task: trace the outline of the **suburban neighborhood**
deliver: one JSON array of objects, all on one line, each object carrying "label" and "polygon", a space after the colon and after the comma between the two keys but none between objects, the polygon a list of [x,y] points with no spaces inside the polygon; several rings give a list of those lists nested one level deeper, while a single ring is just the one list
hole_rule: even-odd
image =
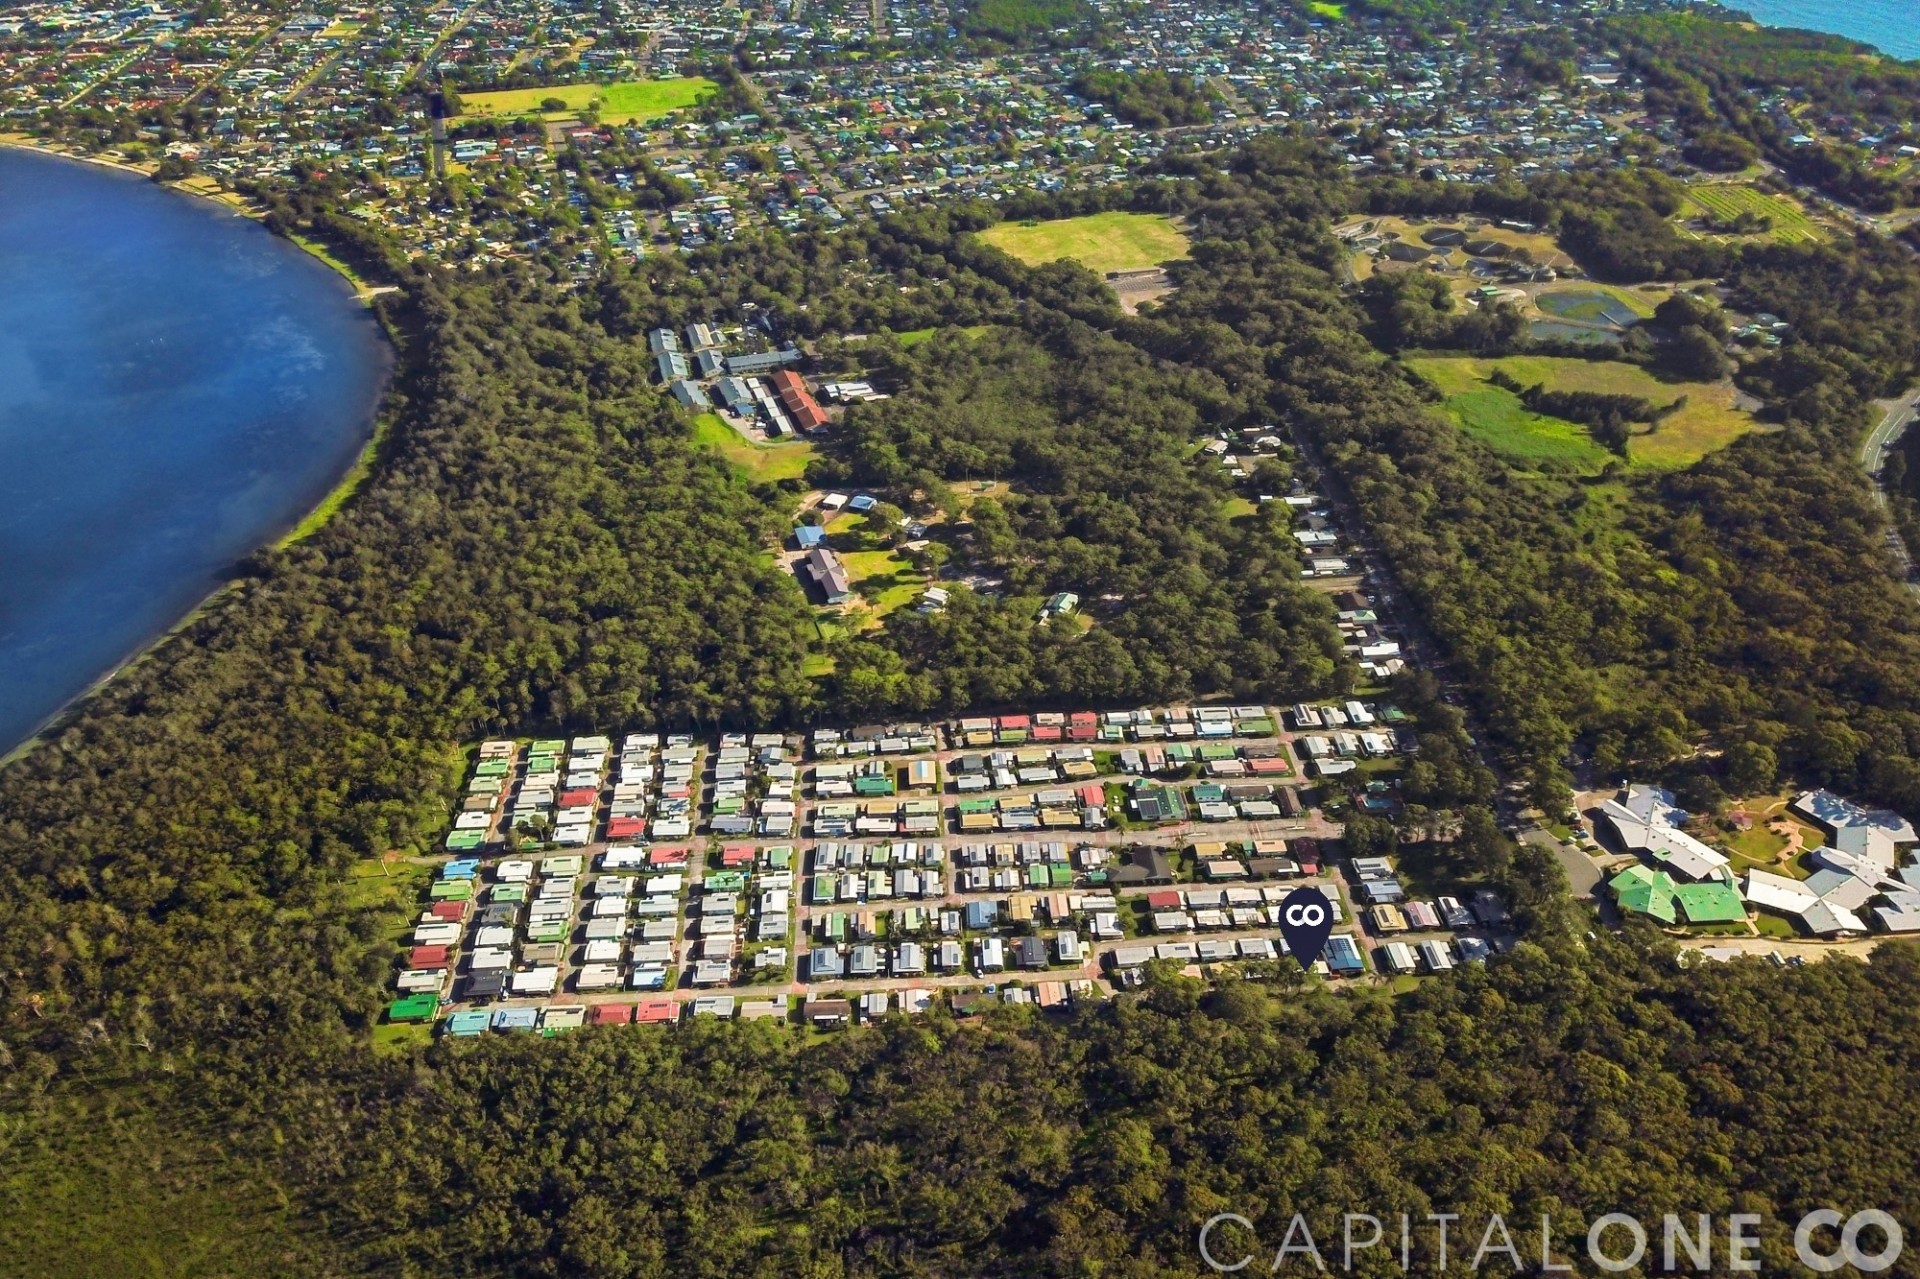
[{"label": "suburban neighborhood", "polygon": [[[1345,857],[1337,824],[1320,811],[1316,780],[1347,764],[1412,748],[1406,736],[1316,728],[1398,719],[1394,707],[1356,702],[1315,707],[1193,706],[1114,712],[1042,712],[789,733],[639,734],[479,744],[464,799],[403,950],[389,1019],[459,1034],[704,1015],[767,1017],[825,1027],[944,1001],[960,1011],[998,1002],[1058,1006],[1136,984],[1145,965],[1163,960],[1194,973],[1291,960],[1280,932],[1276,903],[1300,884],[1318,885],[1336,905],[1338,928],[1311,967],[1328,982],[1386,980],[1448,970],[1512,944],[1512,920],[1496,892],[1466,887],[1425,900],[1386,857]],[[1368,798],[1384,811],[1394,804],[1386,787]],[[1322,763],[1301,742],[1328,742]]]},{"label": "suburban neighborhood", "polygon": [[[975,39],[941,3],[618,4],[590,7],[529,0],[302,8],[250,0],[200,11],[26,3],[0,17],[0,137],[129,165],[247,209],[257,194],[319,177],[346,185],[353,212],[422,258],[471,266],[526,256],[552,260],[584,283],[617,259],[692,252],[749,230],[825,229],[919,205],[1102,186],[1136,177],[1173,156],[1209,152],[1273,131],[1304,132],[1343,145],[1355,171],[1415,171],[1438,181],[1480,183],[1577,167],[1600,149],[1679,163],[1672,126],[1643,116],[1640,85],[1605,48],[1587,49],[1569,83],[1547,85],[1511,75],[1489,57],[1487,39],[1526,30],[1528,19],[1507,16],[1474,40],[1449,32],[1417,45],[1377,19],[1329,12],[1277,22],[1259,5],[1207,8],[1182,1],[1131,12],[1098,47],[1008,49]],[[1819,118],[1784,96],[1766,104],[1797,136],[1862,148],[1890,171],[1910,170],[1920,154],[1888,121]],[[1161,75],[1200,105],[1176,122],[1097,101],[1087,85]]]}]

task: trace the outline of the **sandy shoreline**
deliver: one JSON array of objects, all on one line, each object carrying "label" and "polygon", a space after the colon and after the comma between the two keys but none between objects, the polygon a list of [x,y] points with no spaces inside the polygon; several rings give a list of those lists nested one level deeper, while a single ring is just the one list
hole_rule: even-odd
[{"label": "sandy shoreline", "polygon": [[[141,165],[98,155],[82,154],[37,142],[27,135],[0,135],[0,147],[23,152],[97,166],[153,182],[158,165]],[[258,220],[262,216],[243,206],[239,197],[223,191],[216,193],[194,187],[180,181],[158,182],[165,189],[212,203],[238,215]]]}]

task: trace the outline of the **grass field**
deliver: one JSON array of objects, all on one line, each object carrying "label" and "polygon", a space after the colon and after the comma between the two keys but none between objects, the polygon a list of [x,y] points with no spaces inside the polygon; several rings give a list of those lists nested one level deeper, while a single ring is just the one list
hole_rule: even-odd
[{"label": "grass field", "polygon": [[[1731,183],[1689,186],[1680,216],[1683,220],[1704,216],[1730,221],[1745,211],[1770,218],[1773,226],[1766,237],[1785,244],[1823,238],[1823,232],[1797,203],[1783,197],[1768,194],[1748,185]],[[1698,236],[1698,232],[1684,232]]]},{"label": "grass field", "polygon": [[[910,349],[924,343],[932,338],[938,330],[932,327],[896,332],[894,336],[902,347]],[[985,334],[993,326],[985,325],[963,326],[957,330],[971,338],[977,338]]]},{"label": "grass field", "polygon": [[1496,361],[1456,358],[1409,360],[1409,364],[1441,390],[1448,410],[1464,429],[1501,454],[1522,465],[1550,463],[1596,471],[1615,456],[1593,443],[1582,426],[1529,412],[1516,396],[1485,381],[1497,366],[1524,385],[1544,384],[1550,389],[1637,396],[1663,406],[1684,395],[1689,403],[1647,434],[1636,434],[1630,443],[1631,463],[1636,469],[1670,469],[1688,465],[1754,428],[1753,418],[1735,407],[1733,388],[1715,384],[1662,382],[1637,366],[1616,362],[1540,357],[1513,357]]},{"label": "grass field", "polygon": [[335,271],[348,281],[361,301],[365,302],[372,293],[372,287],[351,267],[336,257],[324,246],[317,242],[298,235],[289,235],[289,239],[304,251]]},{"label": "grass field", "polygon": [[1002,223],[979,233],[983,240],[1027,264],[1036,265],[1071,258],[1099,273],[1143,269],[1187,257],[1188,238],[1166,216],[1121,212],[1108,212],[1047,222]]},{"label": "grass field", "polygon": [[1344,20],[1347,12],[1342,4],[1330,3],[1325,0],[1309,0],[1307,7],[1311,13],[1322,18],[1338,21]]},{"label": "grass field", "polygon": [[[595,105],[602,122],[611,124],[648,123],[694,105],[719,87],[706,77],[680,77],[662,80],[620,81],[604,85],[582,84],[461,94],[460,103],[463,118],[523,117],[564,118]],[[549,98],[565,102],[565,110],[551,113],[542,110],[542,103]]]},{"label": "grass field", "polygon": [[926,578],[916,567],[892,550],[847,551],[842,557],[856,592],[866,601],[878,619],[915,602],[927,587]]},{"label": "grass field", "polygon": [[696,442],[716,450],[748,478],[756,482],[773,482],[803,477],[808,463],[815,455],[814,446],[802,440],[761,445],[747,439],[714,414],[704,412],[694,419],[694,431]]},{"label": "grass field", "polygon": [[868,528],[865,516],[843,511],[825,524],[830,545],[841,554],[857,598],[847,622],[858,630],[875,626],[890,613],[914,603],[929,585],[926,575],[909,560]]}]

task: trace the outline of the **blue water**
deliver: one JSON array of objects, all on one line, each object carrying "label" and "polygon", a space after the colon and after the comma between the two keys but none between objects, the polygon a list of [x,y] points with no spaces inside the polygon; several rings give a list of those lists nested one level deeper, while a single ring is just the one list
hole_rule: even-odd
[{"label": "blue water", "polygon": [[210,203],[96,166],[0,148],[0,754],[27,738],[42,722],[192,609],[240,558],[290,527],[338,481],[368,438],[388,359],[378,327],[336,274],[263,228]]},{"label": "blue water", "polygon": [[1905,59],[1920,59],[1920,0],[1727,0],[1729,6],[1747,11],[1761,24],[1778,27],[1795,27],[1835,34],[1872,44],[1886,54]]}]

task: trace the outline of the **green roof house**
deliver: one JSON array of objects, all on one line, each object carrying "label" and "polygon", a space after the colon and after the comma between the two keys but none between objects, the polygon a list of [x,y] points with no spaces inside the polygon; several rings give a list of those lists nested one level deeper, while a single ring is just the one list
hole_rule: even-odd
[{"label": "green roof house", "polygon": [[1656,871],[1642,865],[1635,864],[1626,868],[1610,880],[1609,885],[1622,912],[1648,915],[1670,926],[1677,922],[1673,879],[1664,871]]}]

